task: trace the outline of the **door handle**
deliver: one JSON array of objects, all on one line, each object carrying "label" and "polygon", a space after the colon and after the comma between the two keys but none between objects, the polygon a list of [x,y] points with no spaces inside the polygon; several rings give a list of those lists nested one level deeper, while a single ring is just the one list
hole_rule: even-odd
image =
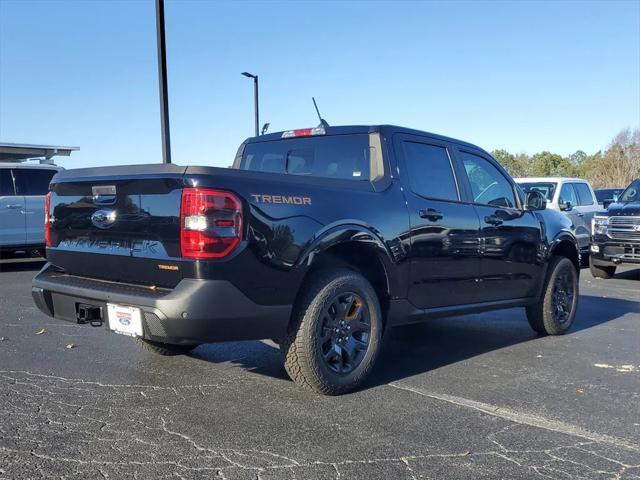
[{"label": "door handle", "polygon": [[577,216],[582,217],[584,217],[584,214],[582,213],[577,213]]},{"label": "door handle", "polygon": [[427,208],[426,210],[424,209],[420,210],[419,213],[420,217],[426,219],[433,221],[435,221],[439,220],[443,218],[443,214],[440,212],[432,208]]},{"label": "door handle", "polygon": [[484,220],[485,222],[486,223],[494,226],[498,226],[503,224],[503,220],[498,217],[499,216],[493,215],[489,215],[491,216],[486,216]]},{"label": "door handle", "polygon": [[23,205],[21,204],[8,204],[7,207],[9,209],[17,209],[22,208]]}]

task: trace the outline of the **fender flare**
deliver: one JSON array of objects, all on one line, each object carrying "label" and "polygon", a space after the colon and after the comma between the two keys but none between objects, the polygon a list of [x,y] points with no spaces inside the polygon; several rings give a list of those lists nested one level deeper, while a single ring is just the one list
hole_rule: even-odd
[{"label": "fender flare", "polygon": [[574,248],[576,252],[577,258],[580,259],[580,250],[578,246],[578,242],[576,238],[573,233],[568,230],[563,229],[554,236],[549,246],[547,259],[549,259],[554,253],[559,244],[563,242],[567,242],[571,243]]},{"label": "fender flare", "polygon": [[346,243],[355,243],[360,244],[375,252],[383,267],[387,283],[387,291],[391,296],[393,287],[397,282],[395,265],[397,262],[391,250],[386,244],[381,234],[371,227],[357,222],[330,224],[318,232],[304,249],[295,266],[307,271],[313,266],[319,256],[331,248]]}]

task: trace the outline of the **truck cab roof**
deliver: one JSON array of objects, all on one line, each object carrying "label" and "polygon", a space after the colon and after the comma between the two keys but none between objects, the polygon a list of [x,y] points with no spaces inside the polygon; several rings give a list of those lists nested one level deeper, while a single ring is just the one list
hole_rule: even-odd
[{"label": "truck cab roof", "polygon": [[[487,153],[484,149],[472,144],[458,139],[420,130],[395,125],[383,124],[381,125],[356,125],[334,126],[324,127],[325,135],[346,135],[351,134],[374,133],[379,132],[389,136],[398,133],[421,136],[436,140],[454,143],[478,150]],[[252,143],[279,140],[288,138],[283,136],[287,131],[280,131],[256,137],[249,137],[244,143]]]}]

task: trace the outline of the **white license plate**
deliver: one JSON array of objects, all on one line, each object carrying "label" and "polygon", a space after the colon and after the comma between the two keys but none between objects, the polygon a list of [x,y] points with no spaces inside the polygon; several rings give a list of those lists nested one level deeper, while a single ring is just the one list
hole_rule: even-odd
[{"label": "white license plate", "polygon": [[143,335],[141,316],[141,310],[138,308],[113,304],[107,304],[109,329],[117,333],[135,337]]}]

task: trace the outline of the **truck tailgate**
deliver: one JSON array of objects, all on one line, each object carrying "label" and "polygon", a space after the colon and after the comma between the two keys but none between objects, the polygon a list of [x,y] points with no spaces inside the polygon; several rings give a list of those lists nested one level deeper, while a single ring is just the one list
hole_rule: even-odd
[{"label": "truck tailgate", "polygon": [[[182,184],[186,167],[159,164],[67,170],[53,177],[51,188],[51,245],[47,251],[48,261],[70,274],[128,283],[168,286],[174,286],[180,279],[180,209]],[[159,269],[163,269],[162,274],[158,275]]]}]

